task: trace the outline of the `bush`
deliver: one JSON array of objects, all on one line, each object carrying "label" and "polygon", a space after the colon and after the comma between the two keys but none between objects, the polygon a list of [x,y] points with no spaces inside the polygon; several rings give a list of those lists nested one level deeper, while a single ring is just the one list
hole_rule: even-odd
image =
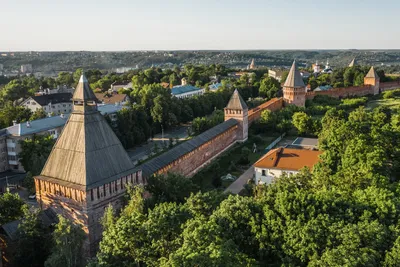
[{"label": "bush", "polygon": [[383,93],[383,99],[387,99],[399,97],[400,95],[400,89],[396,89],[396,90],[387,91]]}]

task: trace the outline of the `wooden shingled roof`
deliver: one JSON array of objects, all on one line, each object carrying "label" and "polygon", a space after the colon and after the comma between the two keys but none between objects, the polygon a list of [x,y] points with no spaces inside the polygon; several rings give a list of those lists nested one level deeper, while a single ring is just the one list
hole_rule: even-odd
[{"label": "wooden shingled roof", "polygon": [[[87,190],[101,185],[119,178],[129,173],[134,167],[128,155],[122,145],[113,131],[99,111],[96,110],[91,112],[83,112],[75,111],[72,113],[54,147],[38,179],[47,180],[82,190]],[[80,80],[74,95],[74,100],[93,100],[94,94],[86,91],[91,90],[86,79],[83,75]]]},{"label": "wooden shingled roof", "polygon": [[379,77],[375,70],[373,66],[372,66],[369,71],[365,77],[368,78],[379,78]]},{"label": "wooden shingled roof", "polygon": [[226,105],[226,109],[243,110],[248,109],[248,107],[247,105],[240,95],[237,89],[236,88],[230,99],[227,106]]},{"label": "wooden shingled roof", "polygon": [[298,69],[297,68],[296,61],[294,61],[291,68],[289,72],[286,80],[284,84],[284,87],[290,87],[294,88],[305,87],[305,85],[301,75]]}]

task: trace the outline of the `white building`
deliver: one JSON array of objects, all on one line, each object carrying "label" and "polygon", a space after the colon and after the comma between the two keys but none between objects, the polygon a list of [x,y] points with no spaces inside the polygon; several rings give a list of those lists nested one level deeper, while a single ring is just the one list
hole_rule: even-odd
[{"label": "white building", "polygon": [[23,73],[32,73],[33,71],[33,69],[32,64],[23,64],[25,65],[21,65],[20,72]]},{"label": "white building", "polygon": [[312,169],[314,165],[318,162],[321,151],[301,149],[283,148],[282,147],[271,150],[259,160],[254,164],[255,172],[255,182],[262,184],[268,184],[272,183],[274,179],[279,178],[283,173],[290,174],[297,174],[303,167],[307,167]]},{"label": "white building", "polygon": [[171,89],[171,94],[176,97],[179,98],[187,98],[192,97],[197,95],[201,95],[205,93],[205,88],[199,88],[186,83],[188,82],[187,81],[186,78],[182,78],[181,83],[181,85],[175,86]]},{"label": "white building", "polygon": [[45,113],[50,115],[53,114],[58,115],[63,114],[67,114],[72,112],[72,93],[59,93],[57,94],[48,94],[30,97],[21,103],[20,105],[25,107],[29,109],[34,112],[40,109],[44,109]]}]

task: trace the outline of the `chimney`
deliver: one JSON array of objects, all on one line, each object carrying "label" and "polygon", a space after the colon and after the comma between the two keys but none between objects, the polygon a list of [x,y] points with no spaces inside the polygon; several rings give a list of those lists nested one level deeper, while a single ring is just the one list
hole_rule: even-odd
[{"label": "chimney", "polygon": [[64,114],[62,112],[60,115],[61,118],[65,118]]},{"label": "chimney", "polygon": [[27,128],[31,128],[31,126],[30,121],[27,121],[26,124]]},{"label": "chimney", "polygon": [[14,126],[17,125],[17,121],[15,120],[12,121]]},{"label": "chimney", "polygon": [[187,85],[187,81],[186,78],[182,78],[181,81],[181,85],[183,86]]}]

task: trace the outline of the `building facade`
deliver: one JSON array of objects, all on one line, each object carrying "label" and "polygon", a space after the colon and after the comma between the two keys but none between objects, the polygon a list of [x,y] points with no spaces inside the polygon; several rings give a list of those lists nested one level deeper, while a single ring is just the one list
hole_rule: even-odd
[{"label": "building facade", "polygon": [[271,150],[261,158],[254,164],[255,174],[255,182],[261,184],[268,184],[272,183],[274,179],[279,178],[282,174],[286,174],[290,175],[297,174],[303,167],[307,167],[311,169],[319,160],[319,156],[322,152],[314,150],[283,148],[282,147]]},{"label": "building facade", "polygon": [[25,107],[29,109],[34,112],[40,109],[44,110],[46,114],[51,115],[57,115],[71,113],[72,111],[72,100],[71,102],[72,94],[70,93],[59,93],[55,94],[47,94],[36,96],[30,97],[21,103],[20,105]]}]

